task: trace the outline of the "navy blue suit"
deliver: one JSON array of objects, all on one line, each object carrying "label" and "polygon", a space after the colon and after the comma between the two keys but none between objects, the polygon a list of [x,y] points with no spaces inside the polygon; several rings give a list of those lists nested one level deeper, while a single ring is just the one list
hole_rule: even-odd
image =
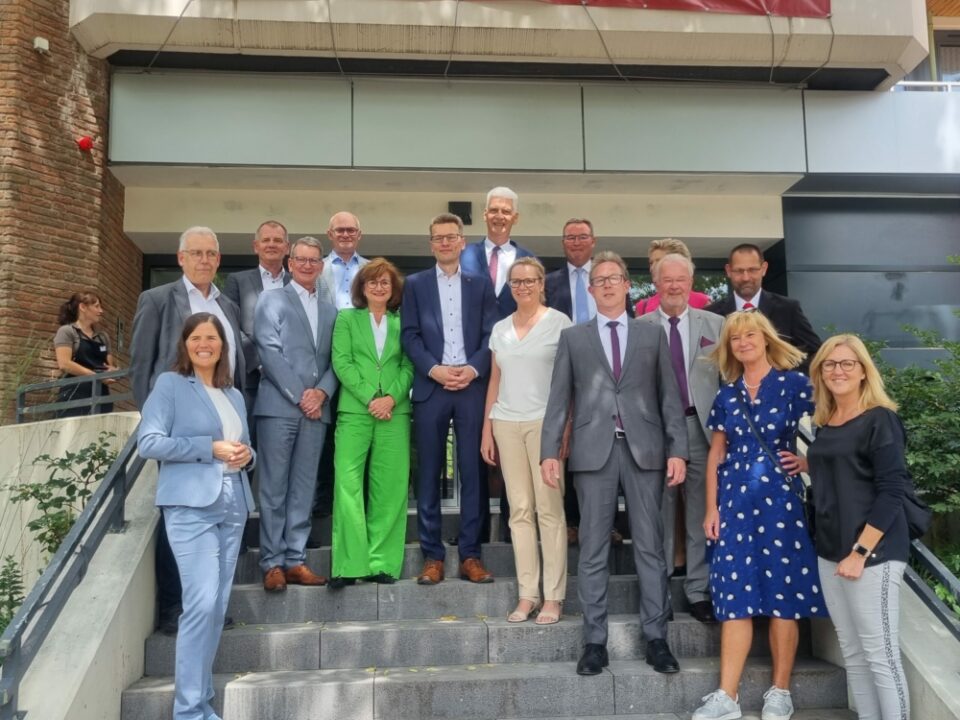
[{"label": "navy blue suit", "polygon": [[457,461],[460,473],[461,493],[461,519],[458,549],[461,560],[480,557],[480,535],[486,512],[478,462],[487,380],[490,368],[489,336],[497,318],[497,308],[492,285],[488,278],[465,272],[461,272],[461,310],[466,364],[475,369],[479,376],[463,390],[449,392],[427,375],[434,366],[443,364],[444,337],[436,267],[409,276],[405,283],[401,308],[401,344],[415,368],[412,393],[418,464],[417,492],[419,537],[425,559],[444,560],[445,552],[441,537],[440,480],[445,467],[446,441],[452,418],[457,440]]},{"label": "navy blue suit", "polygon": [[[460,257],[461,269],[465,272],[480,275],[489,281],[489,269],[483,240],[466,246]],[[512,295],[509,283],[505,283],[500,293],[496,297],[498,319],[504,319],[516,310],[516,303]],[[508,240],[509,244],[516,248],[516,258],[527,257],[535,257],[534,253],[520,246],[512,240]]]}]

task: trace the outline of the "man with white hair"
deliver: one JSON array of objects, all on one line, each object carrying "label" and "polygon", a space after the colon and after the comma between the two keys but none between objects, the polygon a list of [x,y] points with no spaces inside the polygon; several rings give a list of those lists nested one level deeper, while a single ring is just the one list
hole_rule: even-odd
[{"label": "man with white hair", "polygon": [[[239,308],[212,283],[221,260],[217,235],[209,227],[197,226],[188,229],[180,235],[177,258],[184,275],[176,281],[141,292],[134,318],[130,351],[130,372],[132,389],[136,406],[141,409],[158,376],[172,368],[176,357],[178,342],[185,320],[196,312],[208,312],[217,316],[223,325],[229,350],[228,355],[235,386],[244,394],[245,364],[241,343]],[[169,634],[175,633],[181,608],[181,588],[178,570],[168,543],[161,515],[156,552],[156,568],[160,630]]]}]

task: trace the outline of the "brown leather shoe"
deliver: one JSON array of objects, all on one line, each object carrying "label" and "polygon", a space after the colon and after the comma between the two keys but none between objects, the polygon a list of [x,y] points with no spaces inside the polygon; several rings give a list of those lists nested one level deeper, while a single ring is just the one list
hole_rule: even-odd
[{"label": "brown leather shoe", "polygon": [[271,568],[264,574],[263,583],[264,590],[268,592],[284,592],[287,588],[287,584],[283,569],[279,565]]},{"label": "brown leather shoe", "polygon": [[579,534],[578,527],[567,527],[567,538],[568,546],[574,546],[579,544]]},{"label": "brown leather shoe", "polygon": [[494,582],[494,578],[492,574],[486,570],[478,558],[466,558],[460,565],[460,578],[475,583],[490,583]]},{"label": "brown leather shoe", "polygon": [[422,571],[417,579],[417,583],[421,585],[434,585],[444,581],[444,566],[443,561],[432,559],[427,559],[424,564]]},{"label": "brown leather shoe", "polygon": [[327,578],[316,574],[304,564],[288,568],[285,572],[286,583],[309,586],[322,586],[327,584]]}]

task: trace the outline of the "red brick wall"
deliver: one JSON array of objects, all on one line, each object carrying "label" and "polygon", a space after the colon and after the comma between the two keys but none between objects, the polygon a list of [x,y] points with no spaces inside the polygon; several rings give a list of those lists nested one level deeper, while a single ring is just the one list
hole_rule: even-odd
[{"label": "red brick wall", "polygon": [[[109,71],[106,62],[89,57],[68,32],[69,0],[3,0],[0,4],[0,398],[6,403],[0,410],[2,417],[9,414],[11,391],[17,384],[56,376],[52,345],[58,306],[75,291],[91,287],[102,296],[105,312],[104,327],[115,341],[117,317],[125,322],[127,343],[141,280],[141,253],[122,232],[124,189],[106,168]],[[46,37],[51,51],[43,56],[32,49],[34,36]],[[79,151],[75,139],[83,135],[94,137],[93,152]]]}]

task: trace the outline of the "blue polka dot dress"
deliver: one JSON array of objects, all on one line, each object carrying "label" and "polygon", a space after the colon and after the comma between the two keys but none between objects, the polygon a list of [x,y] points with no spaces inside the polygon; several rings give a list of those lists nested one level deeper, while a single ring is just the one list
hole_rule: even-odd
[{"label": "blue polka dot dress", "polygon": [[805,523],[802,504],[797,495],[801,480],[790,478],[772,462],[756,439],[744,417],[744,403],[751,408],[753,423],[773,453],[783,450],[794,450],[798,421],[812,410],[812,390],[806,376],[798,372],[783,372],[773,369],[762,381],[755,400],[751,401],[742,380],[721,387],[715,400],[708,425],[711,429],[727,433],[727,455],[718,470],[719,539],[713,543],[709,582],[715,613],[719,621],[764,616],[793,619],[828,615],[820,589],[816,554]]}]

